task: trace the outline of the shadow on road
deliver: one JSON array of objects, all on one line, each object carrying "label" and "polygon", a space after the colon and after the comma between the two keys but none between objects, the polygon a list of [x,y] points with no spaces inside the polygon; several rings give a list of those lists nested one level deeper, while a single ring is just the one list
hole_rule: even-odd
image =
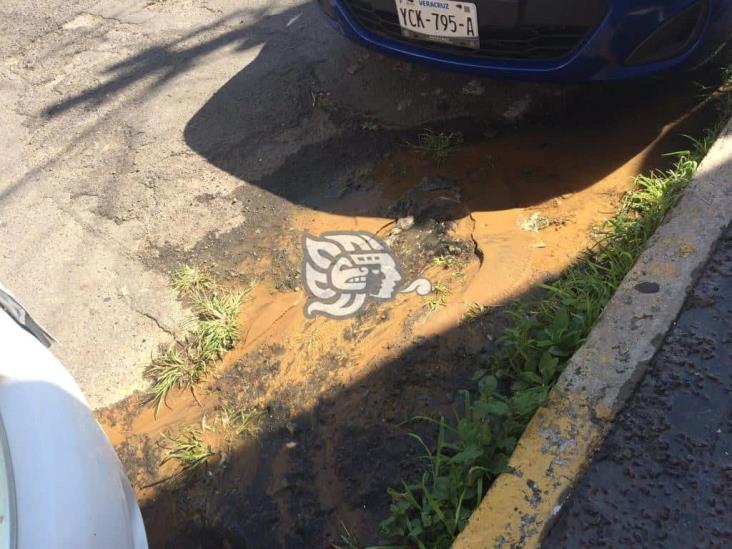
[{"label": "shadow on road", "polygon": [[[481,96],[462,93],[471,76],[415,67],[362,50],[338,36],[325,23],[312,2],[278,12],[241,10],[192,31],[168,43],[149,48],[104,70],[107,81],[49,106],[44,114],[53,118],[77,106],[92,107],[103,104],[133,85],[145,81],[149,93],[190,70],[205,70],[206,57],[220,50],[244,51],[260,48],[256,58],[219,89],[184,127],[185,143],[216,167],[294,204],[347,215],[383,215],[345,201],[332,189],[362,173],[397,145],[414,140],[419,127],[429,125],[462,131],[468,141],[495,141],[485,145],[485,156],[490,156],[499,180],[489,178],[484,184],[510,188],[504,201],[487,192],[468,206],[474,211],[488,211],[535,205],[560,194],[579,190],[607,176],[657,139],[664,128],[686,113],[695,100],[689,92],[690,81],[657,81],[565,87],[514,82],[481,81]],[[359,124],[370,119],[382,126],[402,130],[367,132]],[[533,130],[514,132],[515,121],[528,117]],[[478,155],[474,160],[477,167],[485,161]],[[657,151],[651,149],[647,156],[653,159]],[[546,173],[536,175],[537,165]]]},{"label": "shadow on road", "polygon": [[[379,543],[378,524],[387,514],[390,501],[386,491],[404,479],[418,479],[425,467],[423,447],[406,433],[417,432],[430,446],[436,433],[434,426],[409,420],[423,414],[452,418],[461,407],[463,389],[474,389],[473,371],[486,364],[507,321],[496,309],[481,318],[416,343],[393,359],[386,360],[371,374],[347,386],[336,387],[318,397],[317,406],[289,416],[282,402],[308,396],[334,369],[349,368],[349,356],[342,362],[325,362],[314,367],[311,379],[282,390],[283,401],[272,400],[267,408],[270,416],[266,432],[256,439],[250,439],[226,458],[229,466],[210,475],[195,473],[182,485],[164,485],[156,497],[145,505],[143,510],[152,547],[329,547],[340,540],[344,524],[363,546]],[[242,360],[220,377],[211,390],[231,397],[231,387],[249,387],[287,366],[282,349],[266,349]],[[717,166],[707,177],[718,177],[729,170],[729,166]]]},{"label": "shadow on road", "polygon": [[[469,144],[480,143],[482,148],[470,159],[476,172],[485,166],[489,157],[493,171],[480,184],[497,192],[463,192],[471,195],[470,211],[494,211],[535,205],[563,194],[579,191],[611,174],[645,149],[650,163],[655,165],[659,150],[654,145],[666,129],[687,114],[698,101],[692,78],[564,87],[483,80],[486,91],[479,97],[468,96],[461,91],[471,77],[459,74],[439,73],[420,66],[404,70],[401,64],[372,53],[354,78],[344,67],[343,51],[347,51],[352,62],[361,51],[336,39],[321,45],[318,57],[293,47],[291,36],[283,33],[269,35],[263,30],[285,25],[293,16],[301,16],[305,38],[317,22],[311,10],[300,9],[265,18],[248,30],[263,45],[258,57],[218,90],[185,126],[185,143],[215,166],[246,182],[297,205],[343,215],[384,216],[384,209],[357,201],[343,200],[346,185],[361,187],[370,183],[362,175],[396,148],[415,141],[422,126],[461,132]],[[262,163],[273,150],[282,152],[281,143],[295,137],[308,144],[277,159],[275,170],[263,173]],[[361,126],[366,119],[393,130],[367,131]],[[410,113],[396,112],[393,107],[408,98]],[[335,124],[337,131],[323,131],[328,124]],[[516,121],[524,118],[524,123],[517,131]],[[521,114],[514,118],[511,109],[519,109]],[[388,187],[377,191],[390,194]]]},{"label": "shadow on road", "polygon": [[[154,89],[173,79],[184,72],[189,71],[206,56],[220,49],[232,47],[239,51],[255,46],[263,41],[267,34],[267,30],[260,26],[267,22],[266,10],[239,10],[207,25],[200,26],[178,38],[161,45],[146,48],[123,61],[108,66],[100,77],[107,76],[109,79],[78,94],[67,97],[48,107],[44,113],[47,117],[55,117],[79,105],[90,107],[101,105],[111,100],[117,94],[141,81],[154,77],[149,86]],[[239,25],[208,40],[201,38],[234,24],[243,17],[254,18],[261,33],[252,33],[249,25]]]},{"label": "shadow on road", "polygon": [[[329,33],[312,3],[275,14],[256,13],[256,21],[206,40],[201,37],[227,22],[222,20],[166,45],[151,48],[108,69],[111,80],[48,108],[47,116],[54,117],[77,106],[97,106],[134,83],[153,77],[150,90],[203,63],[206,55],[223,48],[261,48],[255,59],[215,93],[186,125],[183,135],[188,146],[216,167],[242,180],[242,190],[251,185],[296,205],[330,213],[388,218],[386,202],[345,200],[354,189],[372,188],[395,204],[418,181],[398,151],[425,124],[463,133],[470,151],[458,182],[467,212],[497,211],[530,206],[591,186],[641,154],[638,173],[660,164],[658,154],[677,148],[659,138],[700,101],[691,79],[585,86],[557,92],[555,87],[485,81],[482,96],[465,95],[462,90],[471,77],[413,68],[362,51],[335,36],[324,41],[319,35]],[[387,487],[418,476],[424,467],[419,444],[405,433],[418,430],[429,443],[435,430],[423,424],[403,424],[412,417],[426,413],[451,416],[478,365],[485,364],[505,323],[500,314],[495,313],[417,342],[355,382],[318,393],[324,379],[334,371],[349,367],[349,355],[315,365],[310,379],[281,389],[281,398],[270,401],[267,431],[227,457],[229,466],[209,475],[194,476],[186,486],[163,485],[157,497],[143,506],[152,547],[325,547],[337,540],[341,521],[364,543],[378,542],[377,525],[388,509]],[[264,346],[220,375],[211,388],[237,401],[236,388],[257,387],[265,377],[286,367],[281,348]],[[291,415],[282,402],[295,402],[317,392],[317,406]],[[390,160],[395,174],[376,182],[371,181],[373,167]],[[391,130],[364,130],[365,119]],[[238,240],[252,239],[251,233],[233,233]],[[472,168],[486,175],[469,178]]]}]

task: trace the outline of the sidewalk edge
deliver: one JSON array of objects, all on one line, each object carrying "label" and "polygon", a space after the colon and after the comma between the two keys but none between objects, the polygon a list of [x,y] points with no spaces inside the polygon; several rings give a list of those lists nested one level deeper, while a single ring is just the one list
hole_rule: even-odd
[{"label": "sidewalk edge", "polygon": [[679,313],[689,292],[712,252],[716,242],[732,219],[732,124],[731,120],[702,163],[679,204],[671,211],[613,297],[585,343],[572,358],[551,393],[548,403],[537,411],[518,443],[509,463],[513,470],[498,477],[452,547],[458,549],[480,549],[496,547],[538,547],[576,482],[584,471],[610,428],[614,418],[645,373],[647,367]]}]

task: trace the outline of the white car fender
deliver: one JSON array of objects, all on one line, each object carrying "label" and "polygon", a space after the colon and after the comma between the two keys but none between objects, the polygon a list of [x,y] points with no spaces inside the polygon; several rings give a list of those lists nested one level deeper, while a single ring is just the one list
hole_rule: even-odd
[{"label": "white car fender", "polygon": [[0,484],[6,488],[6,504],[0,504],[0,545],[22,549],[147,548],[147,543],[140,510],[116,453],[95,418],[79,387],[65,368],[37,339],[0,308],[0,419],[4,428],[4,458],[0,462],[0,475],[7,477]]}]

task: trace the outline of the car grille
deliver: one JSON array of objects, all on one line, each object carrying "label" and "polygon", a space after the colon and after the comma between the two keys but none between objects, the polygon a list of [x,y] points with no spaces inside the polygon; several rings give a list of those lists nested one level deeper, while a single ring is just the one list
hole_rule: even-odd
[{"label": "car grille", "polygon": [[368,31],[401,42],[422,47],[430,50],[459,55],[486,59],[505,60],[546,61],[560,59],[569,55],[578,48],[594,27],[587,25],[533,25],[521,24],[511,27],[498,27],[482,25],[479,27],[480,47],[476,49],[449,44],[410,39],[402,35],[397,12],[376,8],[367,2],[358,0],[344,0],[343,2],[357,21]]}]

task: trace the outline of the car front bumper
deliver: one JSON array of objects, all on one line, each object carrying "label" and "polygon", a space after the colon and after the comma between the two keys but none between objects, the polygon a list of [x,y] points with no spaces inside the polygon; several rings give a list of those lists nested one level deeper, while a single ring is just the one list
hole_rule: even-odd
[{"label": "car front bumper", "polygon": [[[605,14],[572,51],[558,58],[545,60],[525,59],[478,58],[459,48],[447,51],[428,42],[410,41],[368,29],[355,14],[350,0],[320,0],[329,21],[346,37],[367,47],[411,61],[425,63],[443,69],[463,71],[483,76],[522,79],[563,81],[570,82],[632,78],[692,66],[706,60],[729,39],[732,26],[732,0],[609,0]],[[681,36],[683,43],[668,45],[674,22],[696,8],[694,27],[680,30],[689,36]],[[473,0],[481,13],[481,0]],[[481,40],[488,38],[481,29]],[[646,44],[641,56],[637,52]],[[665,27],[667,32],[659,32]]]}]

